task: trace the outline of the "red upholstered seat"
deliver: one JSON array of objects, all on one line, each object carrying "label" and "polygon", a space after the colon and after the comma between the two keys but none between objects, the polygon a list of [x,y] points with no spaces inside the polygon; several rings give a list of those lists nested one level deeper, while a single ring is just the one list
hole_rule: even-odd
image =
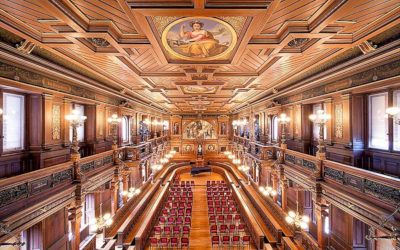
[{"label": "red upholstered seat", "polygon": [[220,225],[219,229],[219,233],[227,233],[228,231],[228,226],[225,224],[221,225]]},{"label": "red upholstered seat", "polygon": [[222,236],[222,245],[230,245],[230,236],[224,235],[226,236]]},{"label": "red upholstered seat", "polygon": [[235,246],[239,246],[241,242],[240,241],[240,236],[234,235],[236,236],[232,236],[231,243],[231,245]]},{"label": "red upholstered seat", "polygon": [[164,247],[168,247],[169,239],[165,237],[161,237],[159,240],[159,246]]},{"label": "red upholstered seat", "polygon": [[175,235],[179,235],[181,232],[181,227],[179,226],[173,226],[173,234]]},{"label": "red upholstered seat", "polygon": [[181,247],[184,247],[189,248],[189,238],[185,237],[182,237],[181,240]]},{"label": "red upholstered seat", "polygon": [[214,235],[213,237],[212,235],[212,246],[217,245],[219,246],[220,242],[220,239],[218,235]]},{"label": "red upholstered seat", "polygon": [[211,225],[210,229],[210,233],[213,234],[217,234],[218,232],[217,225]]},{"label": "red upholstered seat", "polygon": [[239,224],[238,227],[238,231],[241,232],[245,232],[245,225],[243,224]]},{"label": "red upholstered seat", "polygon": [[150,240],[150,246],[151,248],[155,247],[156,249],[158,246],[158,242],[157,238],[151,237]]},{"label": "red upholstered seat", "polygon": [[190,227],[186,225],[182,227],[182,234],[185,235],[189,235],[190,231]]},{"label": "red upholstered seat", "polygon": [[242,245],[250,245],[250,236],[247,235],[242,237],[242,242],[241,240]]},{"label": "red upholstered seat", "polygon": [[233,234],[234,233],[236,232],[236,225],[232,224],[230,224],[229,227],[229,233]]},{"label": "red upholstered seat", "polygon": [[170,239],[170,247],[178,247],[179,246],[179,242],[177,237],[173,237],[171,238]]},{"label": "red upholstered seat", "polygon": [[165,227],[164,228],[164,235],[169,235],[167,236],[171,235],[172,231],[171,233],[171,227],[167,226]]}]

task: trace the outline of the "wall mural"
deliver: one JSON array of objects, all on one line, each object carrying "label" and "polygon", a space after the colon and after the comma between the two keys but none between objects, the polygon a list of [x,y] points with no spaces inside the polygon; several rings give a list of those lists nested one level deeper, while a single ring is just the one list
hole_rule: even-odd
[{"label": "wall mural", "polygon": [[237,41],[237,35],[231,25],[217,18],[205,17],[189,17],[179,19],[168,25],[163,32],[162,37],[162,43],[164,47],[170,54],[179,59],[206,61],[204,60],[226,59],[235,46]]},{"label": "wall mural", "polygon": [[183,139],[215,139],[217,138],[215,129],[214,128],[210,123],[204,120],[197,120],[199,121],[194,121],[188,124],[183,134]]}]

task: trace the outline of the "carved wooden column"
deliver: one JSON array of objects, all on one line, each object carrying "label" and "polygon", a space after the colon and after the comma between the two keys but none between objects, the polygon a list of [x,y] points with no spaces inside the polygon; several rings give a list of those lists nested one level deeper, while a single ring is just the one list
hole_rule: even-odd
[{"label": "carved wooden column", "polygon": [[69,212],[70,213],[69,218],[70,223],[71,221],[71,226],[73,238],[71,241],[71,249],[74,250],[79,250],[80,240],[80,229],[82,217],[82,208],[81,206],[77,206],[75,207],[70,209]]},{"label": "carved wooden column", "polygon": [[[124,175],[122,176],[123,186],[123,191],[127,191],[129,190],[128,175]],[[128,197],[125,194],[123,197],[123,203],[126,204],[127,200]]]},{"label": "carved wooden column", "polygon": [[114,181],[111,181],[111,188],[110,186],[111,194],[111,214],[114,215],[115,215],[118,209],[118,201],[119,183],[120,182],[112,180]]},{"label": "carved wooden column", "polygon": [[[271,172],[272,174],[272,187],[274,190],[278,190],[279,181],[278,176],[276,172],[277,171],[273,171]],[[276,203],[278,199],[277,195],[273,197],[274,202]]]},{"label": "carved wooden column", "polygon": [[319,249],[326,249],[327,236],[324,231],[325,226],[326,206],[322,204],[318,203],[315,203],[314,205],[316,218],[317,222],[317,240]]},{"label": "carved wooden column", "polygon": [[286,180],[282,180],[281,183],[281,207],[283,211],[287,212],[287,199],[288,185],[288,181]]}]

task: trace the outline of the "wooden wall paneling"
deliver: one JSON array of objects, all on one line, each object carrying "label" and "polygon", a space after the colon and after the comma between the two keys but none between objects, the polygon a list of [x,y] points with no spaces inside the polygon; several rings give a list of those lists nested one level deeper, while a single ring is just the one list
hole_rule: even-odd
[{"label": "wooden wall paneling", "polygon": [[52,125],[53,121],[52,117],[53,109],[53,95],[48,94],[44,94],[42,95],[43,103],[43,138],[44,148],[46,149],[50,149],[53,143],[52,134]]},{"label": "wooden wall paneling", "polygon": [[88,104],[86,105],[85,106],[85,114],[87,118],[85,122],[85,143],[88,151],[88,155],[91,155],[95,153],[96,149],[96,105]]},{"label": "wooden wall paneling", "polygon": [[351,250],[353,246],[353,235],[352,228],[353,220],[352,216],[340,209],[335,206],[331,206],[330,220],[331,224],[331,246],[337,249]]},{"label": "wooden wall paneling", "polygon": [[43,248],[50,250],[67,250],[68,238],[68,220],[67,218],[68,214],[66,208],[62,208],[57,212],[44,219],[42,223],[43,241]]},{"label": "wooden wall paneling", "polygon": [[362,151],[366,148],[368,144],[367,139],[368,141],[367,134],[367,106],[365,98],[363,95],[353,95],[351,98],[351,118],[350,122],[351,134],[352,141],[351,141],[355,159],[354,160],[354,166],[365,168],[364,163],[361,158],[363,153]]},{"label": "wooden wall paneling", "polygon": [[368,233],[368,225],[361,221],[355,218],[353,218],[353,250],[365,250],[370,249],[368,246],[369,241],[367,241],[365,237]]},{"label": "wooden wall paneling", "polygon": [[42,96],[35,94],[26,95],[26,99],[25,108],[26,112],[25,127],[25,144],[31,155],[30,161],[24,164],[28,167],[24,171],[30,171],[42,168],[41,160],[41,156],[42,144],[44,141],[43,137],[45,133],[44,128],[45,124],[43,124],[44,120],[43,119],[45,115],[42,110]]}]

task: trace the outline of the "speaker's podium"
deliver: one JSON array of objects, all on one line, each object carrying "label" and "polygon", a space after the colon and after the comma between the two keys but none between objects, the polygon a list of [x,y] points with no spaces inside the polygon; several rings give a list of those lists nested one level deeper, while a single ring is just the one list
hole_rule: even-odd
[{"label": "speaker's podium", "polygon": [[210,172],[211,175],[211,167],[209,165],[205,165],[203,157],[196,157],[198,158],[194,161],[192,161],[190,162],[191,166],[191,174],[192,176],[203,172]]}]

